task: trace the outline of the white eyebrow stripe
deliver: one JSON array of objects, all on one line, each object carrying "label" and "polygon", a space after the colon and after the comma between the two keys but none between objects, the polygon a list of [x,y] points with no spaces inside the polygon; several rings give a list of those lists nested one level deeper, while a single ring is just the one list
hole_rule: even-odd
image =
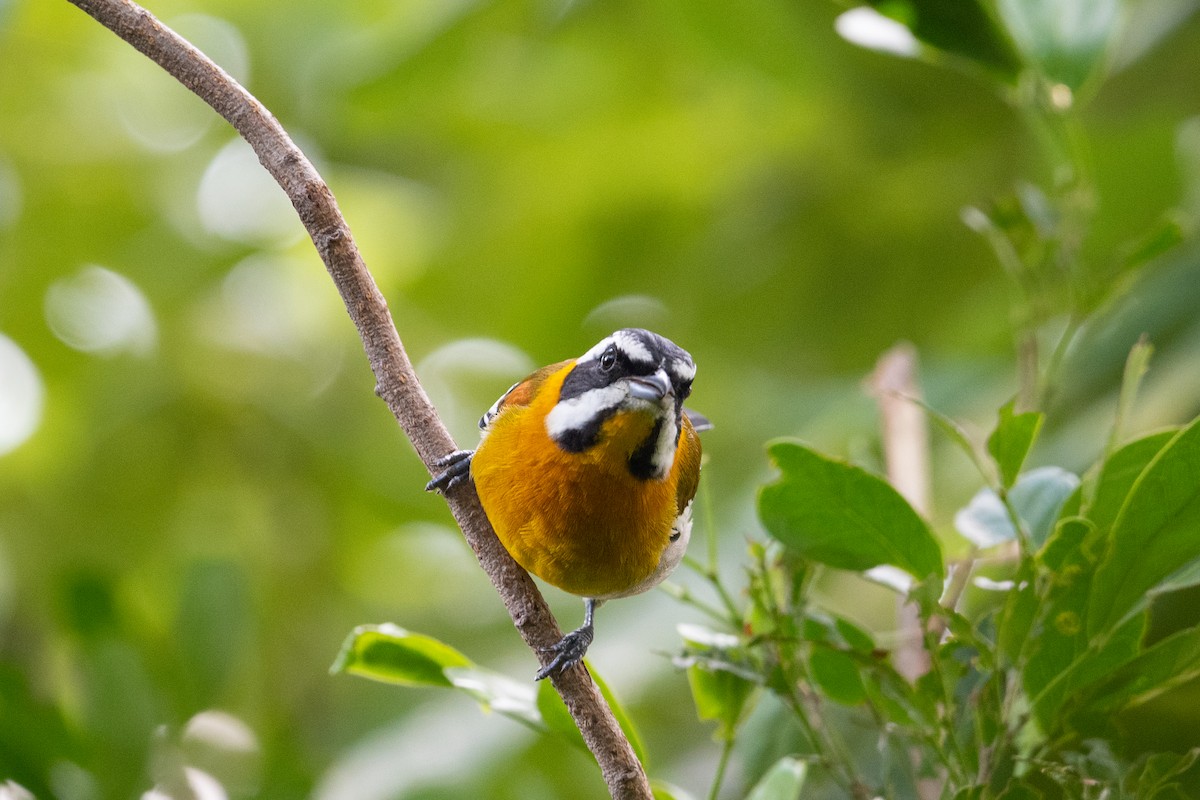
[{"label": "white eyebrow stripe", "polygon": [[690,381],[694,379],[696,372],[695,364],[676,359],[672,359],[670,369],[675,376],[681,380],[686,381]]},{"label": "white eyebrow stripe", "polygon": [[599,342],[588,351],[577,359],[575,363],[580,363],[595,360],[607,349],[609,345],[613,344],[614,336],[609,336]]},{"label": "white eyebrow stripe", "polygon": [[620,350],[624,352],[631,361],[642,363],[653,363],[653,358],[649,349],[634,335],[623,330],[615,333],[610,337]]}]

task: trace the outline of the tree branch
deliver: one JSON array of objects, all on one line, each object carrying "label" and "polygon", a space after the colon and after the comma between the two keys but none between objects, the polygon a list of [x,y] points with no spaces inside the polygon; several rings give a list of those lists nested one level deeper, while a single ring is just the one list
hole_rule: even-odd
[{"label": "tree branch", "polygon": [[[232,78],[196,48],[159,22],[151,13],[129,0],[70,0],[74,4],[159,65],[223,116],[249,142],[262,164],[286,192],[326,266],[357,329],[377,383],[375,391],[383,399],[428,469],[435,459],[456,448],[418,380],[396,330],[385,301],[361,257],[349,229],[327,185],[270,112]],[[453,515],[525,641],[544,665],[553,656],[544,650],[561,638],[561,632],[533,581],[499,543],[479,503],[473,487],[467,483],[449,492],[446,498]],[[642,766],[585,668],[577,665],[552,679],[593,755],[613,798],[651,798],[651,792]]]}]

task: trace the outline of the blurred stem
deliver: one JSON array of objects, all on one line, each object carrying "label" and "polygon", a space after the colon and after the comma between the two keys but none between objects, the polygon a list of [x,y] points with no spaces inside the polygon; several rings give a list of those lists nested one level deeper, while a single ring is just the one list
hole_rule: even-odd
[{"label": "blurred stem", "polygon": [[698,574],[713,587],[725,610],[725,616],[713,607],[690,597],[690,593],[683,590],[684,595],[679,598],[724,621],[728,622],[735,631],[741,631],[744,625],[744,618],[742,613],[738,608],[733,598],[723,584],[718,573],[701,564],[690,556],[684,555],[683,563]]},{"label": "blurred stem", "polygon": [[1153,347],[1149,342],[1148,337],[1144,332],[1128,354],[1112,428],[1103,457],[1104,462],[1119,447],[1125,425],[1134,403],[1143,378],[1149,368],[1149,361],[1153,354]]},{"label": "blurred stem", "polygon": [[707,561],[708,565],[707,572],[715,577],[718,573],[719,556],[716,526],[714,522],[715,518],[712,502],[712,494],[709,486],[710,480],[701,483],[699,492],[706,526]]},{"label": "blurred stem", "polygon": [[720,793],[728,763],[734,746],[735,739],[732,735],[723,740],[721,752],[711,788],[708,796],[708,800],[717,800]]},{"label": "blurred stem", "polygon": [[1039,357],[1039,346],[1036,330],[1027,329],[1020,332],[1017,346],[1018,350],[1018,386],[1017,401],[1015,410],[1019,413],[1036,409],[1041,383]]},{"label": "blurred stem", "polygon": [[670,582],[664,582],[660,587],[662,591],[666,593],[676,600],[692,607],[724,625],[730,625],[732,621],[728,618],[726,610],[708,604],[696,597],[684,586]]},{"label": "blurred stem", "polygon": [[942,725],[950,756],[942,761],[947,766],[950,777],[950,785],[966,785],[965,773],[968,761],[955,734],[955,727],[952,711],[956,706],[955,699],[949,694],[939,652],[938,634],[930,629],[925,636],[925,648],[929,654],[930,670],[938,686],[939,697],[943,715]]},{"label": "blurred stem", "polygon": [[[860,797],[862,786],[857,778],[853,760],[835,738],[832,731],[813,719],[813,714],[820,715],[819,708],[809,708],[808,694],[803,691],[801,684],[806,678],[802,665],[798,640],[789,640],[790,647],[783,646],[777,632],[784,629],[797,609],[782,607],[778,601],[778,595],[772,582],[765,547],[756,550],[756,568],[759,576],[757,601],[760,607],[771,619],[771,628],[777,633],[767,639],[771,654],[783,677],[781,681],[787,691],[776,691],[793,713],[807,737],[818,760],[844,789],[854,797]],[[812,572],[808,571],[804,580],[811,580]],[[816,705],[815,695],[811,704]],[[751,580],[752,592],[755,583]]]},{"label": "blurred stem", "polygon": [[[1082,247],[1091,225],[1095,204],[1095,186],[1093,161],[1087,137],[1074,106],[1074,96],[1063,86],[1049,84],[1038,78],[1016,94],[1014,102],[1037,143],[1049,173],[1055,218],[1052,224],[1037,229],[1042,246],[1023,257],[1003,231],[993,228],[987,235],[1004,270],[1015,278],[1024,308],[1014,308],[1014,318],[1018,366],[1018,409],[1029,410],[1045,407],[1055,385],[1061,365],[1088,307],[1087,272],[1082,261]],[[1039,329],[1063,310],[1052,294],[1052,288],[1065,282],[1068,323],[1044,365],[1038,339]]]},{"label": "blurred stem", "polygon": [[1035,404],[1022,410],[1045,409],[1048,405],[1065,357],[1082,325],[1082,317],[1078,311],[1073,311],[1069,317],[1066,326],[1060,336],[1045,368],[1038,379]]}]

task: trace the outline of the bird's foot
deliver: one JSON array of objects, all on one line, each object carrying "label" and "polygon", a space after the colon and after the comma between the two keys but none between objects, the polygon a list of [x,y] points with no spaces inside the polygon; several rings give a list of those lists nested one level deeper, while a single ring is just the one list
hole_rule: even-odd
[{"label": "bird's foot", "polygon": [[535,679],[539,681],[563,671],[580,662],[583,658],[594,637],[594,627],[589,623],[563,636],[561,640],[549,648],[545,648],[544,652],[555,652],[555,658],[537,672]]},{"label": "bird's foot", "polygon": [[435,466],[442,471],[435,474],[425,487],[425,491],[439,491],[443,494],[456,485],[470,479],[470,466],[475,450],[455,450],[435,462]]}]

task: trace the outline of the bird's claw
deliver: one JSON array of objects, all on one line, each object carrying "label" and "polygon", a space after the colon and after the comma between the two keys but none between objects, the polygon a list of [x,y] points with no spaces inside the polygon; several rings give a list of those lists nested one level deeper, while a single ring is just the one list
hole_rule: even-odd
[{"label": "bird's claw", "polygon": [[548,648],[544,648],[542,652],[552,652],[556,654],[553,660],[538,671],[534,679],[539,681],[559,673],[580,662],[583,658],[594,637],[594,628],[588,624],[565,635],[555,644]]},{"label": "bird's claw", "polygon": [[439,491],[444,494],[453,487],[464,481],[469,480],[471,460],[474,454],[475,450],[455,450],[437,460],[433,465],[440,470],[425,486],[425,491]]}]

